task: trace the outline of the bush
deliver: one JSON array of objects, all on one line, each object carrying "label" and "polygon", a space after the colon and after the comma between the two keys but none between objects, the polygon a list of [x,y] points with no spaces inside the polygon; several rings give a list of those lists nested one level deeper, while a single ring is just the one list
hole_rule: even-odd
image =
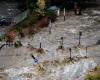
[{"label": "bush", "polygon": [[100,75],[94,75],[96,76],[91,75],[87,75],[87,78],[84,80],[100,80]]},{"label": "bush", "polygon": [[23,32],[19,32],[19,34],[20,38],[24,38],[25,36]]},{"label": "bush", "polygon": [[50,22],[55,22],[57,17],[56,13],[54,11],[48,10],[46,12],[46,16],[48,16],[48,18],[52,21]]},{"label": "bush", "polygon": [[89,72],[85,79],[86,80],[100,80],[100,66],[99,66],[95,67],[95,69],[91,72]]},{"label": "bush", "polygon": [[3,35],[1,36],[0,37],[0,41],[3,41],[5,38],[5,36]]},{"label": "bush", "polygon": [[17,43],[16,41],[14,45],[15,47],[16,48],[23,46],[22,45],[21,41],[17,41]]},{"label": "bush", "polygon": [[43,28],[48,26],[49,22],[49,21],[48,17],[44,17],[42,20],[38,21],[36,25],[34,26],[38,28]]},{"label": "bush", "polygon": [[34,24],[38,21],[38,17],[36,13],[34,12],[33,12],[30,14],[31,15],[27,17],[27,18],[15,25],[16,29],[17,32],[21,32],[23,28],[25,28],[29,27],[34,26]]},{"label": "bush", "polygon": [[27,20],[27,25],[30,26],[34,26],[34,24],[38,21],[38,17],[37,13],[33,11]]}]

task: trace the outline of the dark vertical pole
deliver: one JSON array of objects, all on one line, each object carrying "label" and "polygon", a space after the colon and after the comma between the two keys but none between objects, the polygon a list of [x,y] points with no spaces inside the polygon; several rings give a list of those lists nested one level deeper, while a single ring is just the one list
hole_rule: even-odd
[{"label": "dark vertical pole", "polygon": [[61,37],[61,46],[63,49],[63,37]]},{"label": "dark vertical pole", "polygon": [[87,58],[87,53],[88,47],[86,45],[86,56]]},{"label": "dark vertical pole", "polygon": [[40,45],[39,47],[41,50],[42,46],[42,43],[40,41]]},{"label": "dark vertical pole", "polygon": [[66,19],[65,14],[64,16],[64,22]]},{"label": "dark vertical pole", "polygon": [[80,30],[79,35],[79,45],[81,45],[81,40],[82,32]]},{"label": "dark vertical pole", "polygon": [[72,50],[73,49],[69,48],[70,55],[69,59],[71,60],[72,58],[72,54],[71,56]]}]

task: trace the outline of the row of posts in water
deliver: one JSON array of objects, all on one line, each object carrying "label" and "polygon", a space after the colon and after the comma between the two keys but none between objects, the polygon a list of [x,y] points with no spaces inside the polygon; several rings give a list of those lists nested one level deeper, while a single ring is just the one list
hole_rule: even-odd
[{"label": "row of posts in water", "polygon": [[[70,61],[73,60],[72,55],[72,48],[69,48],[69,59]],[[63,45],[64,41],[64,37],[61,37],[61,39],[60,48],[63,49],[64,48]],[[82,33],[80,30],[79,35],[79,40],[78,45],[80,46],[81,45],[81,41]],[[38,64],[38,59],[36,59],[34,55],[31,54],[31,56],[36,64],[37,62]],[[43,50],[42,45],[41,39],[40,42],[39,49]],[[86,48],[86,55],[87,53],[87,46]],[[87,58],[87,54],[85,57]]]},{"label": "row of posts in water", "polygon": [[[81,41],[82,33],[80,30],[79,33],[78,45],[81,45]],[[64,47],[63,48],[64,43],[63,45],[64,41],[64,37],[59,38],[61,39],[60,48],[63,49]],[[70,56],[69,59],[72,60],[72,48],[69,48],[69,52]],[[42,50],[43,50],[42,45],[42,41],[40,36],[40,38],[39,49]],[[33,57],[34,62],[38,63],[38,59],[35,58],[34,55],[31,54],[32,59]],[[9,47],[14,44],[12,43],[14,42],[6,42],[6,43]],[[87,52],[87,46],[86,48],[86,54]],[[87,57],[87,56],[86,55],[86,57]]]},{"label": "row of posts in water", "polygon": [[[74,11],[75,15],[81,15],[81,8],[78,3],[75,3],[74,6]],[[63,12],[63,18],[65,22],[66,19],[66,9],[64,7]],[[57,15],[59,18],[60,14],[60,9],[58,9],[57,11]]]}]

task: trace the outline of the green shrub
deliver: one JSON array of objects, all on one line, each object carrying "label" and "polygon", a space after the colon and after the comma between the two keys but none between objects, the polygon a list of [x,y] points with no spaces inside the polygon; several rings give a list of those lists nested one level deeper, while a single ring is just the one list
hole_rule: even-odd
[{"label": "green shrub", "polygon": [[85,80],[100,80],[100,75],[90,75],[88,74]]},{"label": "green shrub", "polygon": [[89,72],[85,79],[86,80],[100,80],[100,67],[98,66],[91,72]]},{"label": "green shrub", "polygon": [[16,48],[23,46],[22,45],[21,41],[17,41],[17,43],[16,41],[14,45],[15,47]]},{"label": "green shrub", "polygon": [[20,38],[24,38],[25,36],[26,35],[22,32],[19,32],[19,36]]},{"label": "green shrub", "polygon": [[0,41],[3,41],[4,40],[4,36],[0,36]]},{"label": "green shrub", "polygon": [[37,16],[36,11],[35,13],[34,11],[29,14],[31,15],[27,17],[27,18],[15,25],[17,33],[18,32],[22,32],[20,31],[24,28],[30,27],[35,25],[34,24],[38,21],[38,14]]},{"label": "green shrub", "polygon": [[46,16],[48,16],[48,17],[51,21],[52,22],[56,21],[57,16],[55,12],[51,10],[47,10],[46,12]]},{"label": "green shrub", "polygon": [[0,41],[2,41],[1,35],[0,37]]}]

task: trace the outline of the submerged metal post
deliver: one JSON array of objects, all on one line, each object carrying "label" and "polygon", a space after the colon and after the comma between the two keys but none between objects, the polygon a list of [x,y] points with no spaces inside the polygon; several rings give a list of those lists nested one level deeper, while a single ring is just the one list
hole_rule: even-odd
[{"label": "submerged metal post", "polygon": [[69,48],[70,55],[69,59],[72,60],[72,54],[71,56],[72,52],[72,50],[73,49]]},{"label": "submerged metal post", "polygon": [[81,45],[81,40],[82,32],[80,30],[79,35],[79,41],[78,45]]},{"label": "submerged metal post", "polygon": [[61,37],[61,48],[63,48],[63,39],[65,38]]},{"label": "submerged metal post", "polygon": [[36,64],[39,64],[38,59],[36,59],[34,55],[31,54],[31,56]]},{"label": "submerged metal post", "polygon": [[41,49],[42,47],[42,37],[40,36],[39,48]]},{"label": "submerged metal post", "polygon": [[40,42],[39,48],[41,49],[42,47],[42,43]]},{"label": "submerged metal post", "polygon": [[88,51],[88,47],[86,45],[86,59],[88,57],[87,54]]},{"label": "submerged metal post", "polygon": [[66,19],[65,14],[64,16],[64,22]]}]

